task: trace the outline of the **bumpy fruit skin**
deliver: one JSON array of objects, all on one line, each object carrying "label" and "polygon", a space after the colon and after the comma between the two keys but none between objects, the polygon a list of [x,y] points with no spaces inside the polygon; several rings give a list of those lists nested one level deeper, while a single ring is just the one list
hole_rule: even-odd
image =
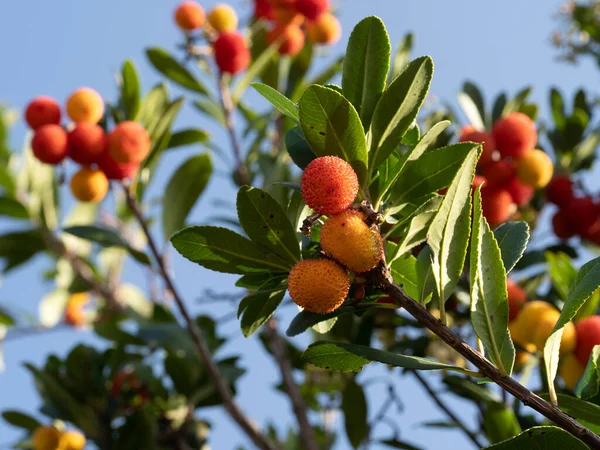
[{"label": "bumpy fruit skin", "polygon": [[49,124],[41,127],[36,131],[31,142],[32,151],[35,157],[43,163],[55,165],[64,160],[68,153],[68,143],[67,134],[61,126],[53,124]]},{"label": "bumpy fruit skin", "polygon": [[296,264],[290,272],[288,282],[288,290],[294,302],[298,305],[311,312],[323,314],[331,312],[338,308],[347,297],[350,285],[349,277],[345,269],[334,261],[323,259],[314,259],[310,260],[304,260]]},{"label": "bumpy fruit skin", "polygon": [[98,169],[93,169],[89,167],[83,167],[72,177],[70,185],[73,196],[78,200],[82,202],[88,202],[97,203],[104,199],[108,190],[109,185],[108,180],[104,172]]},{"label": "bumpy fruit skin", "polygon": [[322,226],[320,237],[320,244],[325,253],[352,271],[359,273],[366,272],[376,266],[383,254],[383,246],[381,236],[377,230],[369,227],[364,221],[364,216],[360,212],[348,209],[336,215],[329,217]]},{"label": "bumpy fruit skin", "polygon": [[492,131],[492,135],[495,141],[497,149],[502,157],[508,157],[519,158],[527,151],[534,148],[537,142],[537,132],[535,124],[527,115],[519,112],[513,112],[495,122]]},{"label": "bumpy fruit skin", "polygon": [[577,234],[583,234],[590,229],[598,219],[598,213],[597,208],[593,200],[589,197],[577,197],[572,199],[569,203],[565,205],[564,210],[565,218],[568,220],[571,227]]},{"label": "bumpy fruit skin", "polygon": [[595,345],[600,345],[600,316],[596,315],[587,317],[581,320],[576,324],[577,346],[575,350],[575,354],[580,363],[586,366]]},{"label": "bumpy fruit skin", "polygon": [[574,354],[569,354],[560,359],[559,373],[564,382],[566,386],[570,391],[574,391],[577,383],[585,371],[586,366],[582,364],[575,356]]},{"label": "bumpy fruit skin", "polygon": [[59,430],[52,426],[42,426],[35,429],[32,435],[32,441],[34,450],[57,450],[61,434]]},{"label": "bumpy fruit skin", "polygon": [[25,119],[30,128],[36,130],[44,125],[51,124],[59,125],[60,123],[61,115],[60,106],[53,98],[46,96],[40,96],[33,99],[27,106],[25,113]]},{"label": "bumpy fruit skin", "polygon": [[79,432],[74,431],[63,432],[60,438],[59,450],[84,450],[86,443],[86,439],[84,435]]},{"label": "bumpy fruit skin", "polygon": [[281,42],[278,50],[281,55],[287,55],[294,56],[300,52],[304,46],[305,36],[299,26],[292,24],[285,26],[278,26],[268,32],[268,42],[271,44],[281,37]]},{"label": "bumpy fruit skin", "polygon": [[505,160],[501,160],[492,162],[486,165],[483,170],[483,175],[487,182],[487,187],[498,188],[505,188],[508,183],[516,176],[516,165],[513,161]]},{"label": "bumpy fruit skin", "polygon": [[230,32],[235,31],[238,25],[238,17],[236,11],[230,6],[226,4],[217,4],[210,12],[208,16],[208,22],[213,29],[219,33],[224,32]]},{"label": "bumpy fruit skin", "polygon": [[76,123],[80,123],[82,122],[95,124],[100,121],[104,113],[104,101],[98,92],[90,88],[85,87],[77,90],[71,94],[66,103],[66,108],[68,116]]},{"label": "bumpy fruit skin", "polygon": [[558,210],[552,218],[552,224],[553,230],[556,236],[561,239],[569,239],[575,235],[575,231],[571,225],[571,224],[564,211]]},{"label": "bumpy fruit skin", "polygon": [[553,164],[549,156],[541,150],[537,149],[530,149],[523,154],[517,161],[517,175],[521,182],[536,189],[544,188],[551,181],[554,168]]},{"label": "bumpy fruit skin", "polygon": [[560,175],[553,178],[548,185],[545,192],[546,200],[559,206],[563,206],[570,202],[574,198],[573,188],[573,184],[570,178],[564,175]]},{"label": "bumpy fruit skin", "polygon": [[148,133],[142,125],[133,121],[125,121],[118,124],[111,132],[108,136],[108,150],[113,159],[120,163],[140,163],[146,158],[150,151],[151,143]]},{"label": "bumpy fruit skin", "polygon": [[213,45],[216,64],[222,72],[226,73],[235,74],[247,69],[251,60],[250,52],[245,39],[239,32],[234,32],[230,33],[221,33]]},{"label": "bumpy fruit skin", "polygon": [[306,31],[310,41],[316,44],[331,45],[337,42],[341,36],[341,26],[337,18],[330,13],[327,12],[320,15],[316,20],[308,22],[306,26]]},{"label": "bumpy fruit skin", "polygon": [[535,191],[533,187],[524,184],[516,177],[512,177],[505,187],[511,196],[515,204],[522,206],[526,205],[530,202],[534,195]]},{"label": "bumpy fruit skin", "polygon": [[105,151],[107,142],[104,130],[96,124],[81,123],[68,133],[68,156],[74,161],[83,165],[88,165],[96,163]]},{"label": "bumpy fruit skin", "polygon": [[304,170],[301,181],[301,190],[302,196],[307,205],[318,213],[328,215],[335,215],[347,209],[354,201],[358,192],[359,185],[357,176],[350,164],[340,158],[333,156],[326,156],[314,159]]},{"label": "bumpy fruit skin", "polygon": [[309,20],[313,20],[317,19],[320,15],[328,11],[330,8],[329,0],[296,0],[296,9]]},{"label": "bumpy fruit skin", "polygon": [[97,163],[100,170],[104,173],[108,180],[122,180],[132,178],[136,173],[138,171],[139,165],[135,163],[119,163],[114,160],[108,151],[105,151],[101,156]]},{"label": "bumpy fruit skin", "polygon": [[515,210],[516,206],[513,202],[512,198],[508,191],[501,189],[493,189],[488,187],[488,188],[482,190],[481,195],[483,214],[492,228],[508,220]]},{"label": "bumpy fruit skin", "polygon": [[199,28],[203,26],[206,18],[204,10],[201,5],[193,1],[185,1],[180,3],[176,9],[174,15],[174,20],[179,28],[185,31],[191,31]]},{"label": "bumpy fruit skin", "polygon": [[527,301],[527,297],[525,291],[514,281],[510,279],[507,279],[507,286],[509,309],[509,321],[514,320],[518,315],[522,307]]},{"label": "bumpy fruit skin", "polygon": [[460,133],[459,142],[472,142],[483,143],[483,150],[479,160],[477,166],[481,168],[492,162],[494,159],[495,143],[493,137],[487,132],[477,130],[473,127],[469,125],[462,128]]}]

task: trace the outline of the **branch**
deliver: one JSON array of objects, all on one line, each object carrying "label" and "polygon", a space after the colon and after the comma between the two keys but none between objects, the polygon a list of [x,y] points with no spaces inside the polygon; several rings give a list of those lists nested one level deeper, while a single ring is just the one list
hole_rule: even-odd
[{"label": "branch", "polygon": [[168,272],[161,254],[144,218],[135,200],[127,186],[123,185],[126,200],[129,207],[143,231],[160,273],[167,287],[171,292],[178,308],[185,321],[187,327],[201,360],[206,367],[207,371],[215,386],[217,392],[223,402],[224,407],[231,417],[254,443],[259,448],[265,450],[276,450],[277,447],[256,428],[234,400],[232,392],[212,357],[210,350],[204,341],[199,328],[191,316],[183,300],[175,286]]},{"label": "branch", "polygon": [[314,431],[307,417],[307,408],[293,377],[292,369],[284,342],[278,333],[275,319],[270,319],[267,323],[265,329],[265,335],[268,341],[273,355],[279,366],[283,384],[292,404],[293,410],[299,425],[299,433],[302,444],[302,448],[306,450],[319,450]]},{"label": "branch", "polygon": [[397,305],[404,308],[422,325],[429,329],[476,367],[482,375],[489,378],[524,404],[530,407],[573,435],[594,449],[600,450],[600,437],[563,412],[557,407],[552,405],[535,394],[509,376],[503,376],[497,368],[425,309],[406,294],[401,287],[397,285],[384,265],[380,264],[368,274],[372,283],[392,298]]},{"label": "branch", "polygon": [[412,373],[427,392],[435,403],[464,433],[475,445],[479,450],[485,446],[479,440],[477,436],[466,427],[462,422],[448,407],[439,397],[435,391],[431,387],[418,371],[413,371]]}]

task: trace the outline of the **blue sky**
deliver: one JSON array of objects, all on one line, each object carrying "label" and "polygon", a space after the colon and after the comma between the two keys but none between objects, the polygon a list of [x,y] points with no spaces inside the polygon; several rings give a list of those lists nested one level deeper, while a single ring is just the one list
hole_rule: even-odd
[{"label": "blue sky", "polygon": [[[386,22],[392,42],[397,42],[408,30],[416,33],[414,55],[430,54],[436,64],[431,93],[440,100],[453,101],[464,79],[476,80],[489,99],[502,89],[512,93],[529,84],[536,85],[532,98],[540,102],[546,116],[548,87],[556,85],[569,95],[577,88],[597,84],[598,71],[590,62],[575,67],[556,62],[550,39],[560,1],[528,2],[509,0],[503,2],[415,0],[340,0],[337,5],[344,32],[340,44],[326,51],[320,65],[342,52],[352,26],[367,15],[379,15]],[[34,95],[51,95],[62,101],[78,86],[95,87],[105,98],[115,99],[116,91],[113,75],[126,57],[133,59],[140,71],[144,88],[148,88],[160,79],[145,60],[144,48],[158,46],[173,50],[181,35],[172,23],[172,12],[177,2],[169,0],[90,0],[82,2],[33,0],[5,2],[0,8],[0,42],[3,42],[0,103],[21,110]],[[99,343],[89,333],[65,331],[9,342],[5,346],[6,371],[0,374],[0,409],[17,408],[34,411],[38,403],[29,375],[20,367],[25,360],[39,365],[50,351],[62,355],[77,342]],[[244,340],[234,321],[223,327],[222,332],[232,338],[224,353],[244,354],[243,365],[249,369],[240,386],[238,398],[244,409],[262,424],[267,419],[287,417],[276,424],[282,429],[291,419],[286,398],[271,388],[278,382],[276,369],[254,339]],[[442,439],[446,448],[465,448],[465,440],[457,433],[418,427],[419,422],[443,419],[417,385],[397,372],[394,381],[409,413],[398,413],[394,418],[401,428],[403,439],[419,442],[426,448],[437,448]],[[48,269],[48,260],[38,258],[34,263],[14,272],[0,283],[0,303],[35,314],[40,297],[53,288],[41,281],[41,271]],[[197,306],[194,302],[207,289],[232,291],[233,278],[201,269],[173,254],[177,282],[194,313],[207,312],[219,317],[231,310],[225,306]],[[213,199],[233,201],[235,192],[228,179],[222,177],[211,180],[207,193],[191,216],[190,223],[203,223],[213,214]],[[221,411],[210,411],[214,427],[213,449],[231,449],[245,440]],[[225,137],[208,121],[186,106],[178,121],[178,126],[206,128],[223,147],[227,148]],[[178,152],[164,161],[153,194],[160,195],[160,186],[178,164],[195,149]],[[19,435],[0,421],[0,447]],[[26,131],[21,123],[14,128],[12,139],[16,148],[21,147]],[[144,284],[144,273],[130,266],[126,278]],[[374,398],[382,398],[385,386],[373,385],[366,391]],[[250,14],[249,1],[235,0],[232,4],[245,14]],[[370,367],[360,377],[371,378],[384,373],[382,369]],[[287,326],[293,310],[289,308],[280,315],[283,328]],[[473,413],[460,403],[455,403],[455,408],[472,418]],[[209,9],[215,1],[203,1],[203,5]],[[0,230],[8,229],[6,222],[0,222]],[[217,159],[219,172],[226,169]]]}]

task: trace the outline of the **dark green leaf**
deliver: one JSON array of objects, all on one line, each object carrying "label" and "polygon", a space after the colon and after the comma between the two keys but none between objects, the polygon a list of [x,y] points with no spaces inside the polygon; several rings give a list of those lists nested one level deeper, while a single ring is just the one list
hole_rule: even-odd
[{"label": "dark green leaf", "polygon": [[[588,428],[596,434],[600,433],[600,406],[574,397],[569,395],[562,394],[558,394],[559,406],[562,411],[577,419],[581,424]],[[547,394],[540,394],[540,396],[548,401],[551,397]]]},{"label": "dark green leaf", "polygon": [[122,78],[121,83],[121,102],[128,120],[134,120],[136,117],[140,108],[140,93],[141,91],[139,78],[135,66],[131,60],[126,60],[122,66],[121,75]]},{"label": "dark green leaf", "polygon": [[192,105],[200,111],[216,120],[220,125],[225,125],[226,121],[225,114],[221,106],[211,99],[205,98],[207,99],[197,99],[193,101]]},{"label": "dark green leaf", "polygon": [[392,262],[390,269],[393,279],[411,298],[416,299],[419,295],[419,290],[417,274],[417,260],[412,254],[404,254]]},{"label": "dark green leaf", "polygon": [[414,446],[410,444],[403,441],[400,441],[396,439],[390,439],[392,440],[388,440],[380,441],[380,443],[389,447],[401,450],[422,450],[422,448]]},{"label": "dark green leaf", "polygon": [[316,158],[316,157],[307,141],[305,140],[302,129],[298,126],[292,128],[286,133],[285,140],[285,146],[292,160],[300,169],[304,169],[310,162]]},{"label": "dark green leaf", "polygon": [[265,290],[262,289],[258,292],[244,297],[240,303],[238,310],[238,318],[241,314],[241,328],[245,337],[249,337],[259,329],[273,314],[283,299],[285,292],[285,286],[284,288]]},{"label": "dark green leaf", "polygon": [[582,442],[563,429],[553,426],[538,426],[526,430],[517,436],[503,442],[486,447],[485,450],[529,450],[533,449],[554,450],[588,450],[588,447]]},{"label": "dark green leaf", "polygon": [[346,433],[349,441],[354,448],[358,448],[368,435],[369,430],[367,401],[362,387],[353,380],[346,385],[342,393],[342,401],[341,408],[344,413],[344,419]]},{"label": "dark green leaf", "polygon": [[[593,349],[585,369],[584,373],[578,382],[575,388],[575,393],[579,399],[590,399],[595,397],[600,390],[600,345],[595,345]],[[563,406],[561,403],[561,409]]]},{"label": "dark green leaf", "polygon": [[19,411],[13,410],[4,410],[2,414],[3,419],[8,423],[16,427],[24,429],[31,432],[42,425],[36,419],[26,414]]},{"label": "dark green leaf", "polygon": [[566,301],[569,295],[570,289],[577,275],[577,271],[573,265],[569,256],[561,252],[556,253],[546,252],[545,256],[548,263],[548,271],[551,276],[553,284],[563,301]]},{"label": "dark green leaf", "polygon": [[507,100],[507,97],[505,93],[500,93],[502,94],[499,94],[494,103],[492,110],[492,115],[491,119],[492,123],[496,122],[502,115],[503,109],[505,108]]},{"label": "dark green leaf", "polygon": [[11,314],[8,313],[6,309],[0,307],[0,325],[11,326],[15,325],[15,321]]},{"label": "dark green leaf", "polygon": [[273,105],[277,110],[296,122],[299,122],[299,116],[298,107],[284,95],[275,89],[265,84],[255,82],[250,85]]},{"label": "dark green leaf", "polygon": [[462,90],[458,95],[458,101],[469,121],[477,130],[484,130],[486,127],[486,115],[483,96],[477,86],[470,82],[465,82]]},{"label": "dark green leaf", "polygon": [[172,57],[166,50],[159,48],[151,48],[146,50],[146,54],[151,64],[161,73],[174,82],[185,88],[201,94],[208,94],[208,92],[204,86],[183,66]]},{"label": "dark green leaf", "polygon": [[6,216],[18,219],[29,219],[29,214],[26,208],[18,200],[7,197],[0,197],[0,216]]},{"label": "dark green leaf", "polygon": [[205,131],[198,129],[194,129],[193,128],[179,131],[172,134],[168,143],[167,148],[171,149],[174,148],[207,142],[209,139],[209,135]]},{"label": "dark green leaf", "polygon": [[6,272],[26,262],[38,253],[46,249],[45,243],[39,231],[35,230],[27,230],[29,231],[14,232],[8,233],[0,236],[0,259],[4,260],[4,266],[2,270]]},{"label": "dark green leaf", "polygon": [[564,101],[560,93],[556,88],[552,88],[550,92],[550,101],[552,113],[555,125],[558,130],[563,130],[565,123],[565,108]]},{"label": "dark green leaf", "polygon": [[527,222],[506,222],[494,230],[495,238],[500,249],[503,263],[507,274],[511,271],[522,256],[527,246],[529,239],[529,227]]},{"label": "dark green leaf", "polygon": [[486,406],[483,415],[484,428],[489,441],[493,444],[503,441],[517,435],[522,431],[518,420],[513,411],[505,406],[503,403],[491,403]]}]

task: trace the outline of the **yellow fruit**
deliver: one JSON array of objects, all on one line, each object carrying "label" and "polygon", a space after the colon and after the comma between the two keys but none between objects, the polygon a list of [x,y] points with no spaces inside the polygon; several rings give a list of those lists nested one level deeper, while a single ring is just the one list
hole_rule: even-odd
[{"label": "yellow fruit", "polygon": [[524,346],[526,351],[521,350],[517,350],[515,358],[515,368],[518,369],[522,367],[527,364],[533,355],[532,354],[537,350],[533,344],[529,344]]},{"label": "yellow fruit", "polygon": [[73,196],[80,201],[85,202],[91,202],[96,203],[101,201],[105,196],[108,190],[109,184],[106,175],[100,170],[94,169],[87,167],[83,167],[72,177],[70,185]]},{"label": "yellow fruit", "polygon": [[34,450],[57,450],[59,447],[59,442],[61,434],[59,430],[52,426],[41,426],[34,430],[32,437],[33,446]]},{"label": "yellow fruit", "polygon": [[65,310],[65,322],[70,325],[75,327],[83,325],[87,322],[87,317],[84,308],[85,304],[89,302],[90,296],[86,293],[76,293],[71,295],[67,303]]},{"label": "yellow fruit", "polygon": [[236,30],[238,23],[238,17],[234,9],[230,6],[226,4],[217,4],[210,12],[208,16],[208,22],[214,30],[219,33],[224,32],[232,32]]},{"label": "yellow fruit", "polygon": [[333,44],[339,40],[341,36],[341,26],[337,18],[333,15],[331,13],[325,12],[313,21],[307,22],[306,29],[309,40],[316,44],[330,45]]},{"label": "yellow fruit", "polygon": [[583,374],[585,370],[585,366],[572,354],[568,354],[560,360],[559,373],[565,384],[569,390],[573,391],[577,383]]},{"label": "yellow fruit", "polygon": [[[533,343],[537,348],[538,350],[543,351],[546,341],[550,335],[560,316],[560,312],[558,310],[550,309],[541,313],[530,325],[534,330],[533,335]],[[563,334],[560,347],[560,352],[564,354],[572,352],[575,348],[576,340],[575,326],[571,323],[567,323],[563,329]]]},{"label": "yellow fruit", "polygon": [[511,324],[511,332],[514,332],[513,336],[513,340],[524,346],[527,344],[534,343],[534,336],[536,324],[542,314],[547,311],[555,311],[555,307],[548,303],[540,300],[536,300],[525,303],[516,319]]},{"label": "yellow fruit", "polygon": [[525,152],[517,161],[517,176],[522,183],[537,189],[544,188],[551,181],[553,173],[553,163],[547,154],[541,150],[537,149],[532,149]]},{"label": "yellow fruit", "polygon": [[290,272],[288,282],[288,290],[290,295],[295,303],[309,311],[322,314],[331,312],[338,308],[346,299],[349,289],[350,283],[348,275],[345,269],[335,262],[327,259],[309,259],[297,263]]},{"label": "yellow fruit", "polygon": [[368,271],[377,265],[383,255],[383,248],[381,236],[377,230],[368,226],[364,221],[364,215],[354,210],[347,210],[339,214],[329,217],[321,229],[320,242],[324,252],[352,271],[360,273]]},{"label": "yellow fruit", "polygon": [[69,431],[61,434],[60,439],[59,446],[59,450],[83,450],[86,444],[86,439],[84,435],[79,432],[75,431]]},{"label": "yellow fruit", "polygon": [[90,88],[80,88],[71,94],[66,103],[66,108],[68,116],[75,122],[78,123],[84,122],[94,124],[98,123],[102,117],[104,112],[104,103],[102,98],[98,92]]}]

